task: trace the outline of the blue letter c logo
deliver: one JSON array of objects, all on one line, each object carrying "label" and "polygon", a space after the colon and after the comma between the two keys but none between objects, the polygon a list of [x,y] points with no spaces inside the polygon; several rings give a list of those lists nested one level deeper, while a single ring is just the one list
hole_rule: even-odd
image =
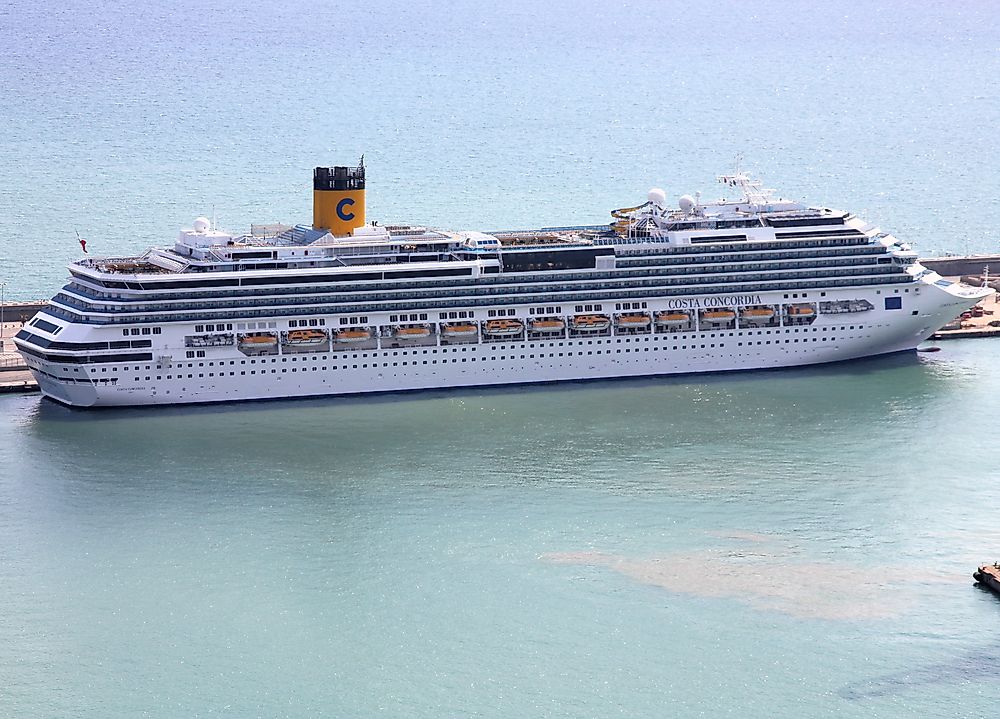
[{"label": "blue letter c logo", "polygon": [[355,214],[352,212],[345,212],[344,207],[354,205],[355,201],[351,198],[344,198],[337,204],[336,211],[339,218],[344,221],[349,221],[355,219]]}]

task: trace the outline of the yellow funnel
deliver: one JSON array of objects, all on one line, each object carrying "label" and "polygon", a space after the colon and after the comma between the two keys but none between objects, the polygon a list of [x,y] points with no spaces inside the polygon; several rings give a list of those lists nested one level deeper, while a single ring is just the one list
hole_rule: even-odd
[{"label": "yellow funnel", "polygon": [[335,235],[349,235],[354,228],[365,226],[365,169],[362,164],[355,168],[341,167],[315,167],[314,172],[314,215],[313,226],[317,229],[326,229]]}]

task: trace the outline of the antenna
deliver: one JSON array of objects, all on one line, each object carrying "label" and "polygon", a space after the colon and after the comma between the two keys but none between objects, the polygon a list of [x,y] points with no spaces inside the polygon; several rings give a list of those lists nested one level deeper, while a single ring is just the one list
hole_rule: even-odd
[{"label": "antenna", "polygon": [[215,231],[217,230],[216,219],[216,208],[214,203],[213,202],[212,209],[212,230]]}]

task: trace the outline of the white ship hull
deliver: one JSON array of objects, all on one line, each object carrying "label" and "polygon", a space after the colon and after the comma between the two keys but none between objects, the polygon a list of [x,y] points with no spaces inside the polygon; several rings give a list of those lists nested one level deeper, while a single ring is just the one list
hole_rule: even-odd
[{"label": "white ship hull", "polygon": [[[232,347],[205,348],[205,357],[185,359],[184,337],[191,325],[165,326],[153,349],[153,361],[139,365],[132,363],[93,365],[54,365],[29,354],[25,357],[46,397],[69,405],[85,407],[219,402],[634,377],[790,367],[835,362],[913,350],[944,324],[990,292],[957,284],[946,287],[934,285],[932,275],[902,289],[891,286],[828,293],[827,300],[868,299],[875,308],[864,312],[820,314],[809,324],[766,327],[703,328],[689,331],[607,331],[603,336],[557,337],[444,344],[437,340],[432,345],[336,349],[250,357]],[[83,341],[108,338],[116,329],[69,324],[59,338]],[[779,293],[758,296],[753,303],[777,306],[786,301]],[[904,298],[900,309],[882,309],[884,298],[896,292]],[[649,301],[652,312],[670,309],[665,300]]]},{"label": "white ship hull", "polygon": [[[910,350],[993,291],[950,282],[922,267],[911,247],[852,214],[781,199],[741,172],[717,179],[742,191],[742,199],[703,203],[687,195],[670,209],[661,190],[652,190],[642,206],[612,211],[612,224],[492,233],[440,231],[418,226],[365,224],[364,214],[365,167],[314,168],[314,224],[284,228],[272,237],[221,233],[205,217],[181,231],[173,248],[154,248],[137,257],[85,258],[70,265],[70,281],[14,339],[47,398],[78,407],[204,403],[782,368],[843,361]],[[322,337],[317,343],[278,341]]]}]

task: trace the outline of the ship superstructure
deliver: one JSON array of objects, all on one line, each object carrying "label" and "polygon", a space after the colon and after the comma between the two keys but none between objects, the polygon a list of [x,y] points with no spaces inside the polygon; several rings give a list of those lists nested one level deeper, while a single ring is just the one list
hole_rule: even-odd
[{"label": "ship superstructure", "polygon": [[457,232],[365,221],[365,167],[315,168],[313,225],[253,227],[246,236],[221,232],[201,217],[170,246],[133,257],[83,259],[70,266],[71,279],[14,340],[47,397],[74,406],[194,403],[785,367],[838,361],[911,350],[945,323],[992,291],[949,281],[921,266],[911,247],[852,214],[780,199],[741,172],[718,178],[742,197],[703,203],[700,197],[683,196],[673,209],[662,190],[651,190],[644,205],[613,211],[610,225],[545,228],[531,231]]}]

